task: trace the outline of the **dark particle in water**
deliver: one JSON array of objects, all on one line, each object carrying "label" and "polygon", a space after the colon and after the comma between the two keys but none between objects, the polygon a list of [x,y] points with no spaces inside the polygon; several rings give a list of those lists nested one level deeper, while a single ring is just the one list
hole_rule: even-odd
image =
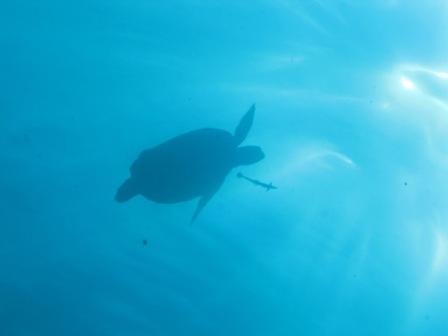
[{"label": "dark particle in water", "polygon": [[143,238],[142,243],[144,246],[147,246],[148,242],[145,238],[144,240]]}]

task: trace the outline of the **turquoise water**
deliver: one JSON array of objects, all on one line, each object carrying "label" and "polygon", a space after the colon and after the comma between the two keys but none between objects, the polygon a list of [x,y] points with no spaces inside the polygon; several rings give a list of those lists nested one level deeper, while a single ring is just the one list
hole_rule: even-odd
[{"label": "turquoise water", "polygon": [[[448,281],[448,140],[448,2],[440,0],[362,0],[137,1],[28,1],[1,1],[0,7],[0,336],[99,335],[267,335],[447,335]],[[196,201],[164,206],[138,197],[121,205],[113,200],[117,188],[128,175],[128,167],[141,151],[182,133],[209,126],[232,131],[253,102],[257,105],[254,124],[244,144],[261,146],[266,156],[262,162],[233,171],[193,225],[189,225]],[[269,192],[235,176],[238,172],[280,188]]]}]

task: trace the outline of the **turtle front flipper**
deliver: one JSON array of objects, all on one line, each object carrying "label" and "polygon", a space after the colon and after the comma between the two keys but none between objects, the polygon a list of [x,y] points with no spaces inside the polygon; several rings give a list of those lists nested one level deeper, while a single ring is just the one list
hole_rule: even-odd
[{"label": "turtle front flipper", "polygon": [[194,224],[193,223],[196,219],[202,210],[211,198],[213,196],[207,196],[209,197],[204,196],[200,198],[198,204],[194,213],[191,219],[190,224]]},{"label": "turtle front flipper", "polygon": [[254,103],[242,118],[239,123],[235,130],[234,135],[237,145],[241,144],[244,141],[248,134],[250,130],[253,123],[254,116],[255,110],[255,105]]},{"label": "turtle front flipper", "polygon": [[115,200],[120,203],[121,203],[125,202],[134,197],[138,195],[139,193],[137,186],[133,178],[128,178],[119,188],[115,196]]},{"label": "turtle front flipper", "polygon": [[210,189],[207,193],[203,194],[201,198],[199,200],[195,211],[191,219],[190,224],[192,224],[196,219],[199,215],[201,211],[207,204],[214,195],[219,189],[224,179],[219,182],[221,183],[217,183],[215,187]]}]

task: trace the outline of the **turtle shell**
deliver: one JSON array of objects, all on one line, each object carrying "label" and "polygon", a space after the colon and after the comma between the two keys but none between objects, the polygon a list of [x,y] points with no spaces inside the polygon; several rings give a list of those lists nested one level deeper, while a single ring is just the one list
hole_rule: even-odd
[{"label": "turtle shell", "polygon": [[205,194],[214,188],[223,181],[225,177],[234,166],[237,143],[232,135],[224,130],[208,128],[194,131],[180,135],[150,149],[143,151],[130,168],[132,177],[139,186],[139,192],[146,198],[159,203],[175,203],[191,199]]}]

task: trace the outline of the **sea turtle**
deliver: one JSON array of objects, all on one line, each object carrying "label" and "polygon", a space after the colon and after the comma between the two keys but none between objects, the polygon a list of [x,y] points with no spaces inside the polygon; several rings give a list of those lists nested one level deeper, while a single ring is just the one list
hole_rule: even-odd
[{"label": "sea turtle", "polygon": [[228,173],[236,166],[253,164],[263,159],[264,154],[261,148],[256,146],[247,146],[239,147],[246,137],[252,125],[256,106],[252,105],[246,114],[241,119],[233,134],[220,129],[206,128],[193,131],[180,135],[154,147],[142,152],[132,165],[130,169],[131,176],[120,186],[114,199],[119,202],[125,202],[137,195],[141,195],[150,200],[159,203],[177,203],[200,197],[197,207],[191,221],[193,222],[207,203],[220,187]]}]

